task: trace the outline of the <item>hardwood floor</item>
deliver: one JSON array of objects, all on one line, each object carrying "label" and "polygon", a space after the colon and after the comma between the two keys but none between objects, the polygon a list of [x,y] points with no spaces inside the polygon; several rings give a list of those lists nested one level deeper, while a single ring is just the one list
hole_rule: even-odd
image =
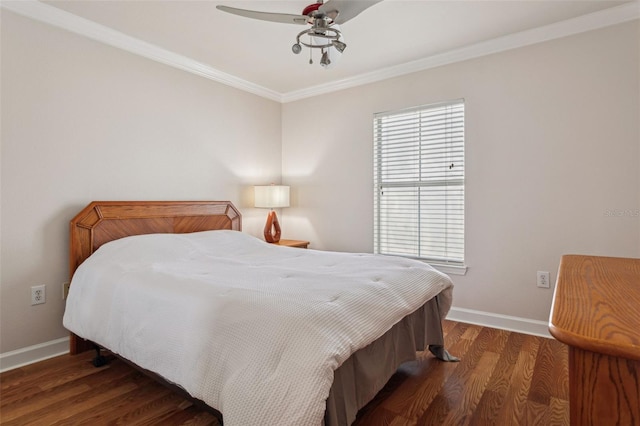
[{"label": "hardwood floor", "polygon": [[[418,360],[403,365],[373,401],[361,410],[354,426],[454,425],[560,425],[569,424],[567,348],[555,340],[449,321],[444,321],[446,348],[462,360],[458,363],[446,363],[435,360],[429,353],[421,353]],[[0,424],[5,425],[73,425],[85,424],[160,425],[218,425],[217,419],[210,413],[196,407],[175,393],[115,358],[107,367],[96,368],[90,363],[93,353],[86,353],[75,357],[63,356],[0,374]]]},{"label": "hardwood floor", "polygon": [[569,425],[567,347],[555,340],[455,322],[444,321],[446,348],[462,360],[458,363],[443,363],[423,352],[417,361],[404,364],[372,402],[362,409],[354,426],[457,425]]}]

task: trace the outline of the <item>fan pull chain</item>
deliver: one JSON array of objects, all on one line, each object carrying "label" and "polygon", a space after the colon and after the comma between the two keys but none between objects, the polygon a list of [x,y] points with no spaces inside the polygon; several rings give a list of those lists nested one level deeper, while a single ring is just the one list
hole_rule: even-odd
[{"label": "fan pull chain", "polygon": [[[311,47],[309,50],[310,55],[309,64],[312,65],[313,63],[312,57],[312,53],[313,49]],[[311,37],[310,38],[310,43],[313,44],[313,41]]]}]

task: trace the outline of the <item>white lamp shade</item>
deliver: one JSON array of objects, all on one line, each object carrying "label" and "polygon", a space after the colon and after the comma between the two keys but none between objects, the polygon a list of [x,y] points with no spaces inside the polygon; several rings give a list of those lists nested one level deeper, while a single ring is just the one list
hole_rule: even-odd
[{"label": "white lamp shade", "polygon": [[[343,53],[332,46],[326,49],[327,54],[330,61],[330,65],[322,66],[326,69],[330,69],[334,67],[338,63]],[[310,36],[312,43],[310,44],[319,45],[323,45],[328,43],[327,39],[316,37]],[[339,24],[334,24],[330,26],[336,30],[341,31]],[[341,32],[338,41],[345,43],[344,42],[344,38]]]},{"label": "white lamp shade", "polygon": [[290,203],[290,187],[282,185],[268,185],[266,186],[255,186],[254,189],[255,200],[254,205],[258,208],[278,208],[289,207]]}]

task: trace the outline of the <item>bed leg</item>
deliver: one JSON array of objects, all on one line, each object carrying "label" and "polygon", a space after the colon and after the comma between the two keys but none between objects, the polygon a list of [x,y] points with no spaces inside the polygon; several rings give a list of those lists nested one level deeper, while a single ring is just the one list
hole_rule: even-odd
[{"label": "bed leg", "polygon": [[101,348],[96,344],[94,344],[94,348],[96,352],[96,356],[93,358],[92,363],[96,368],[101,367],[107,364],[107,360],[100,352]]},{"label": "bed leg", "polygon": [[443,361],[448,362],[459,362],[460,359],[452,355],[441,345],[429,345],[428,348],[431,353],[437,358]]}]

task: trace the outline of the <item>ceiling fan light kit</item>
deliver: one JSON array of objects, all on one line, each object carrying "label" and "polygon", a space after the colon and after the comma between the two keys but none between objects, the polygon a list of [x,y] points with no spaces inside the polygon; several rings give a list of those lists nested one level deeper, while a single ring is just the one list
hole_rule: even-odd
[{"label": "ceiling fan light kit", "polygon": [[[327,18],[315,19],[313,27],[300,32],[297,36],[296,42],[292,47],[293,54],[299,54],[302,50],[302,46],[312,49],[320,49],[321,53],[321,66],[326,67],[332,63],[330,57],[337,59],[347,46],[342,40],[342,34],[337,24],[329,26]],[[308,42],[301,40],[303,36],[308,36]],[[314,62],[310,59],[310,65]]]},{"label": "ceiling fan light kit", "polygon": [[[338,59],[347,46],[342,35],[339,25],[353,18],[368,8],[381,0],[367,0],[363,1],[345,0],[330,0],[325,3],[321,0],[319,2],[306,6],[303,10],[301,15],[296,15],[246,10],[219,5],[217,9],[233,14],[254,19],[282,23],[304,25],[308,24],[312,27],[302,31],[296,36],[296,42],[292,47],[292,53],[297,54],[301,53],[303,45],[310,49],[310,55],[314,49],[320,49],[321,56],[320,65],[326,68]],[[309,37],[308,42],[300,39],[305,36]],[[308,63],[313,64],[313,60],[311,56]]]}]

